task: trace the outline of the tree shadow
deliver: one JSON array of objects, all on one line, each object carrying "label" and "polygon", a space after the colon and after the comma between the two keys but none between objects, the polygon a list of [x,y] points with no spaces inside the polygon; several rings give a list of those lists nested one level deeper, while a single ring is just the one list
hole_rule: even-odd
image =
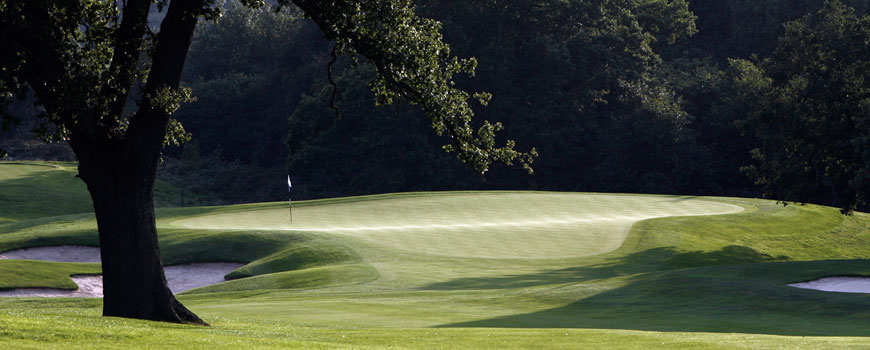
[{"label": "tree shadow", "polygon": [[786,256],[773,256],[761,253],[749,247],[735,245],[731,245],[715,251],[700,251],[682,252],[670,247],[660,247],[608,259],[596,264],[559,269],[547,270],[529,274],[521,274],[490,277],[474,277],[454,279],[450,281],[431,284],[421,288],[429,290],[492,289],[509,289],[568,283],[578,283],[636,274],[684,268],[716,265],[784,261],[790,259]]},{"label": "tree shadow", "polygon": [[[441,327],[561,328],[586,328],[661,331],[722,332],[813,336],[870,336],[870,298],[865,294],[823,292],[789,287],[788,283],[834,275],[849,275],[870,276],[870,260],[831,260],[833,261],[771,262],[721,265],[661,271],[633,276],[625,281],[614,281],[582,283],[606,275],[594,270],[590,272],[581,268],[560,270],[562,278],[574,272],[576,284],[563,285],[556,290],[565,302],[563,306],[526,313],[445,325]],[[554,290],[538,291],[526,290],[525,298],[538,296],[552,299]],[[589,293],[590,285],[605,286],[606,291]],[[613,276],[630,271],[626,269],[609,269]],[[538,277],[537,281],[551,282],[559,279]],[[718,254],[713,254],[712,261],[724,261]],[[514,285],[523,285],[520,279],[514,279]],[[719,252],[725,254],[734,248]]]}]

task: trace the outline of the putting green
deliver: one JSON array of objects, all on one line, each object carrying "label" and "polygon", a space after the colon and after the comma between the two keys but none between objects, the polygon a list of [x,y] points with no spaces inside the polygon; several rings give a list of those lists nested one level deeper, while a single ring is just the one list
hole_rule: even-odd
[{"label": "putting green", "polygon": [[734,205],[685,197],[535,192],[494,192],[480,193],[447,192],[388,197],[363,197],[330,203],[327,207],[306,202],[294,207],[292,224],[285,203],[230,212],[213,213],[164,223],[170,227],[194,229],[269,230],[315,232],[349,236],[407,251],[441,256],[499,258],[560,258],[596,255],[614,250],[621,245],[633,224],[641,220],[660,217],[726,214],[740,212],[744,208]]}]

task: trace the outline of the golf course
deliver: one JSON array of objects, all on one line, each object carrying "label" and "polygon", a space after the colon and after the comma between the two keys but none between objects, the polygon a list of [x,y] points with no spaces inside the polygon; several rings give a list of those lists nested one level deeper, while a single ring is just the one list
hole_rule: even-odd
[{"label": "golf course", "polygon": [[[161,253],[164,266],[198,263],[239,263],[223,282],[178,293],[179,300],[211,325],[206,327],[101,316],[101,298],[0,297],[0,349],[563,349],[870,349],[870,294],[797,289],[788,284],[835,276],[870,277],[870,214],[856,212],[846,217],[833,207],[779,203],[761,199],[629,194],[516,191],[414,192],[293,202],[292,217],[286,201],[213,207],[166,208],[176,192],[170,185],[158,182],[155,196]],[[33,247],[98,246],[97,226],[89,196],[74,163],[0,162],[0,253]],[[70,276],[100,274],[100,264],[10,259],[0,259],[0,291],[34,288],[77,289]]]}]

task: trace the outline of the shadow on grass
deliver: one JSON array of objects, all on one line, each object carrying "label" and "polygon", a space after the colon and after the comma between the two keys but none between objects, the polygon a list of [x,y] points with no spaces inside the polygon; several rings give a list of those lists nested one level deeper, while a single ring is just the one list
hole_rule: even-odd
[{"label": "shadow on grass", "polygon": [[[725,332],[813,336],[870,336],[870,295],[864,294],[823,292],[789,287],[788,283],[809,280],[824,276],[841,275],[870,276],[870,260],[833,260],[828,261],[758,263],[690,268],[636,275],[626,281],[612,283],[613,287],[603,292],[591,295],[583,289],[596,282],[570,284],[557,289],[540,292],[542,298],[553,298],[554,292],[567,302],[564,306],[540,311],[468,322],[442,325],[448,327],[561,328],[590,328],[662,331]],[[565,275],[576,273],[576,281],[581,282],[597,276],[593,267],[591,272],[580,269],[560,271]],[[626,271],[611,269],[612,274]],[[537,292],[530,290],[531,297],[535,297]]]},{"label": "shadow on grass", "polygon": [[716,251],[703,251],[681,252],[671,247],[660,247],[608,259],[603,262],[590,265],[545,271],[532,274],[507,275],[494,277],[462,278],[426,286],[422,289],[435,290],[478,289],[508,289],[577,282],[584,282],[642,273],[683,268],[716,265],[783,261],[788,260],[787,256],[776,257],[761,253],[751,248],[737,245],[731,245]]},{"label": "shadow on grass", "polygon": [[665,201],[668,202],[682,202],[692,200],[696,200],[700,198],[702,198],[698,196],[676,196]]}]

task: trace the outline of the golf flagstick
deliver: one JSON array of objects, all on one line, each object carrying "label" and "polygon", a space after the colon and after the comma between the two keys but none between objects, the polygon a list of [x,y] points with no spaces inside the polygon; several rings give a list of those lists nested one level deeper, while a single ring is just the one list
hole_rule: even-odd
[{"label": "golf flagstick", "polygon": [[[290,204],[290,222],[292,225],[293,221],[293,198],[291,198],[289,194],[287,196],[287,204]],[[291,193],[290,192],[290,189],[293,188],[293,183],[290,182],[290,175],[287,175],[287,193]]]}]

